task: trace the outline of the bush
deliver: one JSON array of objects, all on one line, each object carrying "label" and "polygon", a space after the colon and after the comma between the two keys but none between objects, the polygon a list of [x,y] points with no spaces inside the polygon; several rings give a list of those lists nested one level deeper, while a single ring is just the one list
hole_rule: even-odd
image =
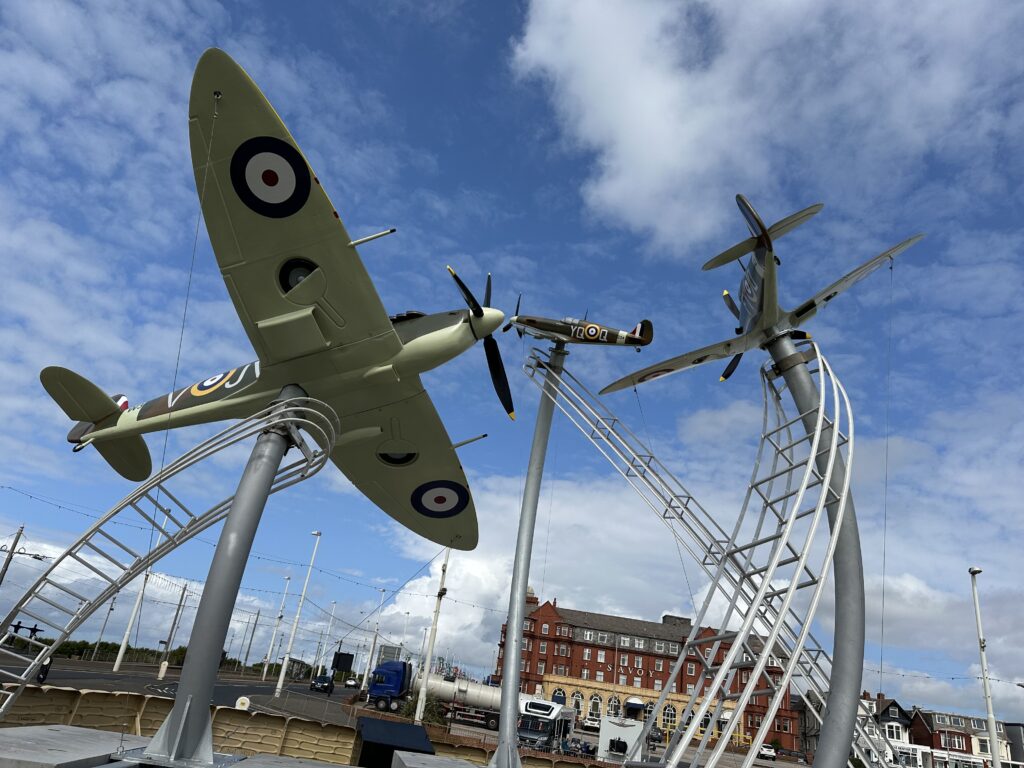
[{"label": "bush", "polygon": [[[444,709],[441,705],[437,698],[431,695],[426,696],[423,718],[423,723],[443,726],[447,724],[447,720]],[[418,695],[413,695],[405,704],[399,714],[412,720],[415,716]]]}]

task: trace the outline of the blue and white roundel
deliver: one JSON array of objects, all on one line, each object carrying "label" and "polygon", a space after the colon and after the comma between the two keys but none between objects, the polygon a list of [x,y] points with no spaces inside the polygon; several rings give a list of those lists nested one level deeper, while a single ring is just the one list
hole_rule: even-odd
[{"label": "blue and white roundel", "polygon": [[457,482],[446,480],[436,480],[422,484],[412,492],[410,501],[414,509],[419,513],[428,517],[437,518],[447,518],[457,515],[467,507],[469,502],[469,490]]}]

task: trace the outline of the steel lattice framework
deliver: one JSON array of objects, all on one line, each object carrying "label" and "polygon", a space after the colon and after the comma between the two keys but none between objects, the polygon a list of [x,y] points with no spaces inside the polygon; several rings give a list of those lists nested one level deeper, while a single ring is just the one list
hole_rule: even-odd
[{"label": "steel lattice framework", "polygon": [[[819,397],[812,432],[804,428],[806,413],[788,414],[783,398],[786,387],[771,363],[762,368],[763,412],[762,429],[751,479],[740,511],[729,531],[723,525],[721,516],[711,515],[620,419],[567,370],[555,376],[554,402],[657,515],[683,550],[699,565],[712,585],[668,679],[679,680],[684,662],[695,662],[701,667],[696,684],[663,758],[667,765],[713,766],[740,729],[751,737],[752,746],[742,766],[749,768],[791,690],[803,697],[810,717],[821,723],[828,694],[831,657],[810,630],[831,564],[849,492],[849,471],[854,447],[852,410],[846,392],[817,346],[807,341],[800,348],[816,381]],[[547,352],[534,349],[523,370],[543,392],[542,372],[548,373]],[[670,684],[662,692],[629,759],[636,759],[671,690]],[[867,764],[859,742],[868,743],[863,723],[871,714],[862,704],[856,727],[855,753]],[[741,729],[742,716],[750,703],[757,702],[760,721]],[[830,529],[826,508],[837,510]]]}]

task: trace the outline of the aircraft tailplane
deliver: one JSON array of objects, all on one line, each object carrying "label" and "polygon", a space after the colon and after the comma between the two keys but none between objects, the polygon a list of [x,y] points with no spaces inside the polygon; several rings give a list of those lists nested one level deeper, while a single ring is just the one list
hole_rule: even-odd
[{"label": "aircraft tailplane", "polygon": [[[52,366],[44,369],[40,374],[40,380],[45,390],[68,417],[77,422],[68,435],[68,440],[76,445],[76,451],[90,443],[89,434],[97,428],[105,428],[115,424],[123,409],[127,408],[127,400],[122,394],[112,397],[84,377],[66,368]],[[152,464],[147,445],[140,435],[107,438],[94,443],[103,458],[124,478],[137,482],[143,481],[151,474]]]},{"label": "aircraft tailplane", "polygon": [[651,343],[653,339],[653,324],[649,319],[644,319],[632,330],[632,335],[637,336],[641,339],[641,346],[645,346]]},{"label": "aircraft tailplane", "polygon": [[781,219],[765,229],[757,214],[742,195],[737,195],[737,201],[749,224],[751,220],[758,226],[759,234],[746,239],[719,254],[704,264],[702,270],[707,271],[732,262],[751,252],[760,245],[771,250],[773,240],[785,235],[805,222],[822,210],[823,204],[815,204]]}]

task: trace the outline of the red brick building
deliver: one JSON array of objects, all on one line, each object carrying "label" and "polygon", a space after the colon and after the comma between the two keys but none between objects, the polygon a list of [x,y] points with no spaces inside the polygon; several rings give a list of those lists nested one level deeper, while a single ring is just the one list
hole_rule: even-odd
[{"label": "red brick building", "polygon": [[[521,660],[521,691],[550,698],[557,691],[565,694],[567,703],[573,704],[582,715],[616,715],[627,702],[640,705],[649,711],[662,690],[668,687],[672,695],[659,724],[674,728],[676,711],[681,713],[690,696],[707,694],[695,688],[701,669],[697,659],[684,664],[678,681],[670,680],[671,669],[692,628],[691,620],[683,617],[664,615],[660,623],[558,607],[556,599],[541,603],[532,590],[528,593]],[[781,708],[776,715],[773,729],[767,741],[777,740],[783,748],[796,749],[798,713]],[[764,697],[754,697],[746,708],[740,730],[748,734],[759,727],[766,712]],[[503,624],[499,644],[497,669],[492,679],[500,680],[506,628]],[[770,658],[766,673],[778,681],[783,671],[777,661]],[[718,652],[719,662],[724,658],[729,646],[723,642]],[[717,631],[703,627],[699,636],[713,636]],[[737,690],[745,681],[740,674],[735,685]],[[689,655],[697,654],[697,649],[690,648]]]}]

